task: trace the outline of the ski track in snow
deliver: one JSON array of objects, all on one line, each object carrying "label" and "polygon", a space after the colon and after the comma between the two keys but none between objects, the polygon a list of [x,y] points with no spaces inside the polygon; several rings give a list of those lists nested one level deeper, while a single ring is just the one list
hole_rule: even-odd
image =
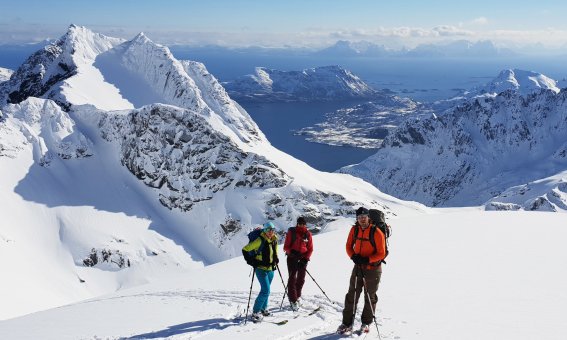
[{"label": "ski track in snow", "polygon": [[[117,337],[111,338],[116,340],[153,339],[202,339],[211,338],[218,339],[227,337],[236,339],[245,338],[264,338],[270,333],[270,339],[292,340],[302,339],[378,338],[374,323],[369,334],[344,336],[335,333],[336,329],[341,322],[342,316],[343,304],[336,301],[330,302],[325,296],[315,295],[302,297],[302,306],[299,312],[290,311],[288,300],[284,300],[283,309],[279,308],[283,297],[283,293],[271,293],[270,298],[270,311],[273,315],[264,318],[264,322],[256,324],[250,321],[244,322],[244,318],[248,301],[248,291],[224,291],[188,290],[186,291],[169,291],[135,294],[94,300],[82,303],[96,303],[106,300],[151,300],[154,304],[156,299],[165,304],[174,304],[176,299],[188,302],[195,308],[195,302],[204,307],[196,309],[206,312],[206,307],[215,304],[222,306],[225,311],[222,315],[216,314],[203,314],[204,319],[191,321],[162,330],[126,337]],[[377,319],[382,339],[400,339],[391,332],[385,332],[382,328],[383,320],[391,319],[377,316]],[[355,321],[355,330],[359,325],[363,302],[360,300]],[[249,317],[258,292],[253,290],[250,302]],[[289,321],[284,325],[276,325],[269,322],[279,322],[284,320]],[[312,315],[307,315],[319,306],[320,310]],[[272,328],[276,333],[265,332]],[[91,339],[102,339],[96,336]]]}]

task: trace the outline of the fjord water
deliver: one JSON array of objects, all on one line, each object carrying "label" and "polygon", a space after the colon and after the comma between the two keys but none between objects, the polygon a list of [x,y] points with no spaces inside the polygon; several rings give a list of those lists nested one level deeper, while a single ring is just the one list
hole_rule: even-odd
[{"label": "fjord water", "polygon": [[283,151],[305,162],[316,169],[324,171],[334,171],[343,166],[357,163],[375,153],[375,149],[366,149],[350,147],[334,146],[306,141],[303,135],[294,135],[293,131],[315,124],[324,120],[324,113],[332,112],[341,108],[353,106],[361,102],[351,101],[349,102],[339,102],[279,103],[241,103],[267,137],[271,144]]}]

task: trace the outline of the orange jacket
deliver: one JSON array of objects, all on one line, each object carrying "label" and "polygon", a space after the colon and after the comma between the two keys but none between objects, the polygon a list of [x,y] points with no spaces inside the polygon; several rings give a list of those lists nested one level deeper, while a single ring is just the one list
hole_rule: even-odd
[{"label": "orange jacket", "polygon": [[353,247],[354,230],[356,226],[352,226],[346,243],[346,251],[350,259],[355,254],[365,257],[369,257],[369,264],[379,265],[386,255],[386,245],[385,236],[379,228],[375,228],[374,238],[376,246],[376,251],[370,241],[370,231],[372,224],[364,230],[359,226],[358,234]]}]

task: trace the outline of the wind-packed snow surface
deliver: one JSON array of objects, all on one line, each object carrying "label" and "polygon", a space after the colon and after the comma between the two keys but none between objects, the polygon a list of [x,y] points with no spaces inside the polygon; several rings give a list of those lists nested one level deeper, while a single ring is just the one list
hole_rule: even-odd
[{"label": "wind-packed snow surface", "polygon": [[[522,340],[535,339],[558,340],[564,339],[567,329],[564,317],[567,313],[567,274],[562,270],[567,253],[564,243],[567,233],[563,214],[515,212],[488,212],[476,210],[445,209],[418,216],[391,220],[393,234],[390,239],[390,254],[384,267],[378,294],[377,321],[382,339],[434,340],[441,339],[509,339]],[[279,309],[284,289],[277,273],[274,279],[269,306],[274,315],[258,325],[248,322],[245,326],[240,318],[246,310],[250,285],[250,269],[241,257],[167,278],[158,282],[24,317],[0,322],[0,338],[13,339],[254,339],[340,339],[333,333],[341,322],[341,313],[352,263],[347,257],[344,248],[350,220],[339,220],[330,225],[334,231],[314,236],[314,252],[307,269],[331,300],[328,300],[310,277],[306,278],[303,297],[303,308],[297,313],[290,311],[285,300],[283,310]],[[376,325],[372,324],[367,339],[377,339]],[[260,289],[255,280],[252,290],[252,304]],[[360,326],[361,300],[354,327]],[[318,305],[322,309],[313,315],[306,315]],[[286,266],[281,264],[282,276],[287,279]],[[280,326],[270,323],[288,320],[287,324]]]},{"label": "wind-packed snow surface", "polygon": [[0,282],[0,318],[4,319],[84,299],[150,281],[169,272],[197,268],[239,255],[249,230],[271,219],[282,233],[301,215],[321,230],[341,216],[352,216],[358,205],[381,208],[389,217],[426,211],[421,204],[404,202],[384,194],[366,182],[348,175],[322,173],[271,146],[249,115],[229,97],[223,88],[201,63],[176,60],[166,47],[155,44],[142,33],[128,41],[107,37],[73,24],[62,38],[32,55],[6,82],[0,83],[0,192],[2,220],[0,227],[0,269],[7,273]]}]

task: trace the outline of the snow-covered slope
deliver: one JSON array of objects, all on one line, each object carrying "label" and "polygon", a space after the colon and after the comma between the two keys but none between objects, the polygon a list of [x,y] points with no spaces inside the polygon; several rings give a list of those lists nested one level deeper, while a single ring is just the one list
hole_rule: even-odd
[{"label": "snow-covered slope", "polygon": [[[15,245],[3,249],[0,267],[12,269],[24,262],[10,263],[8,259],[42,255],[42,261],[31,261],[0,282],[0,291],[10,292],[5,307],[0,310],[0,319],[94,296],[155,278],[170,270],[198,267],[238,255],[249,230],[270,218],[282,233],[300,215],[324,230],[327,223],[345,215],[352,215],[357,205],[380,207],[390,216],[419,213],[425,210],[421,204],[403,202],[382,193],[366,182],[348,175],[322,173],[271,146],[247,113],[230,98],[219,83],[200,63],[176,60],[167,48],[155,44],[141,33],[129,42],[96,34],[83,27],[71,26],[65,36],[28,59],[7,82],[0,84],[3,116],[0,122],[0,194],[3,218],[0,234]],[[41,238],[32,243],[27,241],[39,227]],[[27,290],[11,289],[23,281],[27,282]],[[53,297],[35,302],[42,294]],[[62,282],[56,295],[51,288]]]},{"label": "snow-covered slope", "polygon": [[10,69],[0,67],[0,83],[3,82],[7,81],[10,78],[14,71]]},{"label": "snow-covered slope", "polygon": [[493,97],[483,97],[469,101],[446,114],[425,119],[408,120],[385,139],[382,148],[374,155],[359,164],[344,168],[340,171],[353,174],[367,180],[386,192],[401,198],[419,201],[428,205],[460,206],[465,205],[480,205],[510,187],[554,175],[567,169],[567,142],[564,137],[567,132],[567,93],[544,90],[525,96],[510,90]]},{"label": "snow-covered slope", "polygon": [[[564,316],[567,312],[567,275],[562,269],[567,253],[564,241],[567,236],[564,216],[547,213],[461,211],[457,209],[442,209],[447,213],[434,213],[389,221],[394,229],[390,242],[390,255],[384,269],[378,293],[377,321],[382,339],[432,340],[445,339],[507,339],[524,340],[533,339],[562,340],[567,332]],[[265,319],[274,322],[287,319],[288,323],[282,326],[266,323],[242,325],[235,317],[245,313],[250,285],[250,269],[240,257],[158,282],[75,304],[15,319],[0,322],[0,339],[172,339],[338,339],[333,333],[340,323],[342,307],[352,263],[343,252],[347,229],[352,220],[334,222],[335,231],[313,237],[315,249],[308,270],[332,301],[327,299],[308,275],[304,286],[303,307],[298,317],[288,309],[279,310],[284,289],[277,273],[272,284],[272,294],[268,307],[275,315]],[[377,338],[376,326],[372,324],[367,339]],[[252,291],[252,303],[260,289],[255,280]],[[311,317],[306,314],[317,305],[322,309]],[[354,326],[360,326],[361,301]],[[287,279],[286,264],[281,264],[282,276]]]},{"label": "snow-covered slope", "polygon": [[567,211],[567,170],[556,175],[509,188],[497,196],[489,200],[485,205],[487,210],[517,210],[540,211]]},{"label": "snow-covered slope", "polygon": [[254,74],[245,76],[224,84],[232,97],[239,101],[322,101],[371,98],[381,95],[357,76],[339,66],[326,66],[296,71],[283,71],[257,67]]}]

